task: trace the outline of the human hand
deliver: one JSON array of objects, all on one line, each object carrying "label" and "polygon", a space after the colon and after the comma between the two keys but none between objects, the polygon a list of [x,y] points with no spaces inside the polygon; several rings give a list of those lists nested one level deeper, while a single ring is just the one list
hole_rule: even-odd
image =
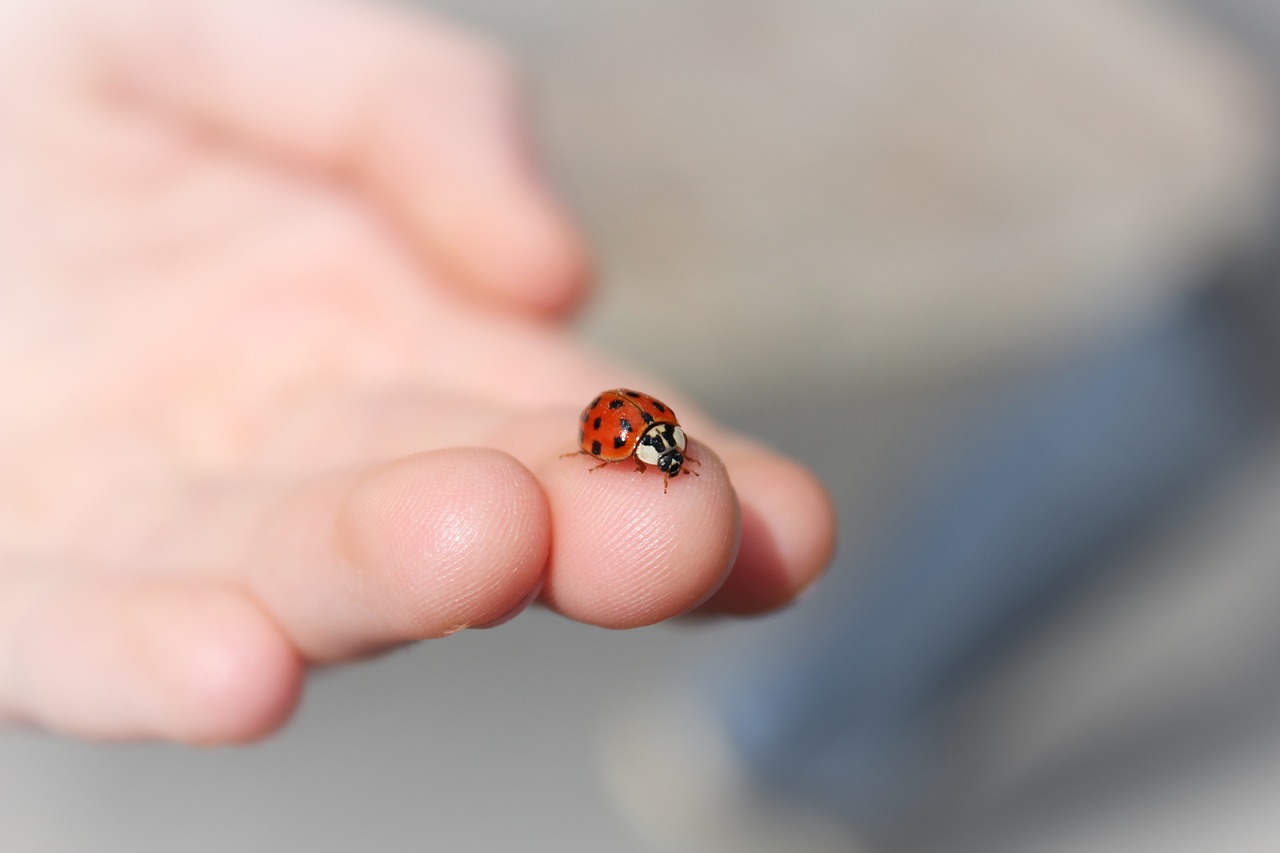
[{"label": "human hand", "polygon": [[[528,163],[508,79],[492,50],[445,25],[388,8],[329,0],[126,0],[110,3],[31,2],[0,11],[0,378],[6,393],[0,440],[0,715],[86,737],[158,737],[205,743],[252,739],[276,729],[292,711],[308,664],[340,662],[412,641],[500,622],[536,599],[567,617],[616,629],[650,624],[690,611],[755,613],[784,604],[815,577],[831,555],[833,527],[827,496],[809,473],[719,428],[639,372],[614,366],[571,343],[558,323],[582,296],[586,268],[576,236]],[[649,390],[676,406],[702,468],[663,491],[661,478],[557,458],[574,447],[577,413],[597,391],[622,384]]]}]

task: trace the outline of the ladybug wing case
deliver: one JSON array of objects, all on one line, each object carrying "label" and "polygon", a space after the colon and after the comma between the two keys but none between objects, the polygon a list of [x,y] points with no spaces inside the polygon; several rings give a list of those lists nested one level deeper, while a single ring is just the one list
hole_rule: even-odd
[{"label": "ladybug wing case", "polygon": [[642,419],[644,423],[640,430],[653,423],[663,423],[678,424],[675,414],[670,408],[652,396],[638,392],[622,389],[620,393],[626,395],[627,399],[640,409]]},{"label": "ladybug wing case", "polygon": [[580,435],[580,446],[582,450],[605,461],[621,461],[630,457],[645,426],[645,422],[635,401],[616,391],[610,391],[602,394],[583,411]]}]

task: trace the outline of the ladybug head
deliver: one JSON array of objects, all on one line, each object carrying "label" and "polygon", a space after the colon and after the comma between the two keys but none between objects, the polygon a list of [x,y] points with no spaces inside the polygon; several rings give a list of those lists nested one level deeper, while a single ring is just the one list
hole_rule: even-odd
[{"label": "ladybug head", "polygon": [[674,447],[659,456],[657,464],[658,468],[670,477],[674,477],[680,473],[684,460],[684,456],[679,448]]}]

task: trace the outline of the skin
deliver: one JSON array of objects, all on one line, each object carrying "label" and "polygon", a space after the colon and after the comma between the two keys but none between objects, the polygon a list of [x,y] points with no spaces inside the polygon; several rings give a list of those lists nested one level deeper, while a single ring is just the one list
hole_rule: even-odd
[{"label": "skin", "polygon": [[[358,659],[409,642],[503,622],[535,600],[569,618],[610,628],[638,628],[689,612],[757,614],[786,604],[822,571],[834,545],[828,496],[809,472],[709,421],[659,381],[578,347],[562,324],[585,295],[588,270],[579,236],[537,174],[517,119],[510,75],[494,48],[440,22],[371,4],[318,0],[135,0],[79,4],[34,0],[0,10],[0,378],[7,395],[0,439],[0,717],[89,738],[164,738],[194,743],[244,742],[275,731],[292,713],[309,667]],[[621,465],[590,473],[588,458],[559,459],[574,443],[577,412],[598,391],[622,385],[647,389],[679,410],[702,475],[663,484]]]}]

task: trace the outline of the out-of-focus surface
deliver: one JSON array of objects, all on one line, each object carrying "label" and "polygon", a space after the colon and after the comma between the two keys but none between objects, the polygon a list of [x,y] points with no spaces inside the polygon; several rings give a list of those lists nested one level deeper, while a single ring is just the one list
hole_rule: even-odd
[{"label": "out-of-focus surface", "polygon": [[[612,329],[644,328],[644,352],[668,371],[714,388],[735,374],[786,388],[814,374],[881,383],[899,373],[938,373],[1095,330],[1174,285],[1249,214],[1269,135],[1260,95],[1230,56],[1140,4],[1099,2],[973,3],[671,2],[610,8],[563,34],[575,41],[556,48],[544,89],[555,141],[566,154],[565,179],[598,237],[607,284],[623,298],[603,300],[592,318],[596,338],[609,343]],[[577,134],[582,126],[607,128],[607,137]],[[644,56],[642,69],[617,59]]]},{"label": "out-of-focus surface", "polygon": [[[836,492],[849,554],[899,494],[898,474],[947,430],[941,414],[1015,365],[1050,357],[1194,284],[1222,249],[1250,231],[1250,215],[1268,200],[1276,138],[1269,118],[1266,69],[1162,4],[1068,0],[1016,3],[669,0],[637,4],[558,0],[450,0],[437,6],[498,35],[529,69],[548,154],[598,248],[603,285],[583,331],[592,341],[668,375],[708,408],[816,466]],[[82,745],[21,733],[0,733],[0,851],[278,850],[638,850],[596,780],[593,732],[613,697],[663,676],[692,657],[754,637],[762,624],[610,634],[531,612],[499,630],[468,633],[321,676],[295,724],[269,744],[234,750]],[[1280,849],[1280,730],[1240,688],[1262,680],[1274,655],[1280,467],[1273,452],[1135,555],[1124,584],[1041,632],[954,717],[955,749],[973,779],[965,832],[952,846],[985,851]],[[1213,761],[1171,760],[1160,777],[1111,786],[1095,799],[1071,787],[1093,762],[1118,761],[1165,710],[1239,695],[1244,714],[1219,713],[1219,729],[1244,738],[1207,738]],[[1240,29],[1255,44],[1268,43],[1265,3],[1193,7]],[[791,416],[820,399],[823,418]],[[805,602],[783,618],[804,620]]]}]

